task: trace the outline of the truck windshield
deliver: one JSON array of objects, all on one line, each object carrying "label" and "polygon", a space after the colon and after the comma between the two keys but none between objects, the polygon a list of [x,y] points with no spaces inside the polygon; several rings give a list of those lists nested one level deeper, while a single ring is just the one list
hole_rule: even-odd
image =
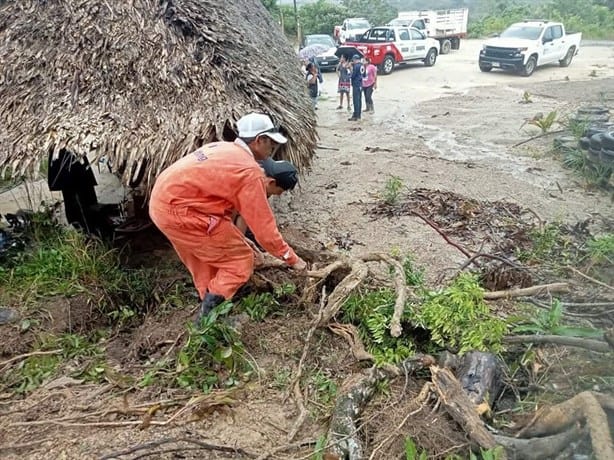
[{"label": "truck windshield", "polygon": [[362,42],[369,43],[384,42],[388,41],[389,36],[388,34],[390,29],[384,28],[372,28],[368,32],[364,34],[360,41]]},{"label": "truck windshield", "polygon": [[307,35],[305,38],[305,46],[308,46],[316,44],[327,46],[331,48],[335,46],[333,41],[331,37],[327,35]]},{"label": "truck windshield", "polygon": [[347,24],[348,29],[352,30],[359,29],[368,29],[370,26],[368,22],[369,21],[363,20],[361,21],[349,21]]},{"label": "truck windshield", "polygon": [[540,36],[542,32],[543,28],[536,26],[532,26],[514,25],[505,30],[500,36],[504,38],[514,38],[532,40],[537,40]]}]

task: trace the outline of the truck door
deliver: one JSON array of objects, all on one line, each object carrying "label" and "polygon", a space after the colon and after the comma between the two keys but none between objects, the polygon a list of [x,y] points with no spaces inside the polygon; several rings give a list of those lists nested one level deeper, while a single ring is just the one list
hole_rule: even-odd
[{"label": "truck door", "polygon": [[397,39],[397,45],[402,56],[403,60],[407,60],[412,59],[412,45],[410,33],[409,29],[405,28],[401,28],[397,29]]},{"label": "truck door", "polygon": [[414,29],[410,29],[411,43],[412,59],[421,59],[425,57],[428,50],[426,48],[426,32],[422,32],[418,30]]},{"label": "truck door", "polygon": [[553,55],[554,61],[562,60],[568,50],[567,49],[563,32],[563,29],[561,25],[553,25],[552,30],[554,57]]},{"label": "truck door", "polygon": [[542,59],[539,64],[545,64],[552,63],[560,59],[560,48],[562,44],[561,41],[562,30],[560,31],[559,38],[555,40],[555,35],[556,33],[555,28],[560,28],[560,26],[548,26],[544,32],[542,39],[543,47]]}]

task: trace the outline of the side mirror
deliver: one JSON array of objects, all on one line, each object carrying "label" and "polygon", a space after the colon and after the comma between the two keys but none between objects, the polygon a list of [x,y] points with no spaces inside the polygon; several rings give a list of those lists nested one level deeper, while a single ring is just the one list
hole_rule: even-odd
[{"label": "side mirror", "polygon": [[553,39],[551,38],[545,38],[545,36],[542,40],[542,43],[545,44],[553,41]]}]

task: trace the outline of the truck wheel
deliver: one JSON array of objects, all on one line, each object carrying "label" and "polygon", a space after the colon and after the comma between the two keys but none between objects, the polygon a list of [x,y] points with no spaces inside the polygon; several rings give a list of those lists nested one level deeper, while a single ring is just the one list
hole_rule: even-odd
[{"label": "truck wheel", "polygon": [[521,71],[521,75],[527,77],[531,75],[534,71],[536,67],[537,60],[536,60],[535,56],[531,56],[527,62],[524,66]]},{"label": "truck wheel", "polygon": [[455,50],[459,50],[460,48],[460,38],[453,38],[452,41],[452,49]]},{"label": "truck wheel", "polygon": [[381,65],[381,70],[384,75],[388,75],[389,74],[394,70],[395,62],[394,57],[391,55],[386,55]]},{"label": "truck wheel", "polygon": [[573,45],[568,51],[563,59],[559,61],[560,68],[561,67],[567,67],[570,65],[575,54],[575,48]]},{"label": "truck wheel", "polygon": [[450,52],[452,48],[452,44],[450,40],[448,39],[446,39],[442,41],[441,44],[440,54],[444,55],[450,53]]},{"label": "truck wheel", "polygon": [[492,66],[485,64],[479,64],[479,69],[483,72],[490,72],[492,70]]},{"label": "truck wheel", "polygon": [[431,48],[428,53],[424,60],[424,64],[428,67],[433,66],[436,62],[437,56],[437,52],[435,48]]}]

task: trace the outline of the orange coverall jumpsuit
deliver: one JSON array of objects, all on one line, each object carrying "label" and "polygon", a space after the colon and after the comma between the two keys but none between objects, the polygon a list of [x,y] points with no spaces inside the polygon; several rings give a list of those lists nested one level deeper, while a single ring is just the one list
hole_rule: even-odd
[{"label": "orange coverall jumpsuit", "polygon": [[292,265],[298,261],[298,257],[281,236],[267,198],[264,174],[249,150],[236,143],[218,142],[205,145],[171,165],[159,175],[153,188],[149,205],[150,218],[170,241],[182,261],[190,272],[201,299],[209,292],[230,299],[253,273],[254,255],[244,236],[232,223],[231,218],[236,209],[252,230],[259,244],[271,254]]}]

